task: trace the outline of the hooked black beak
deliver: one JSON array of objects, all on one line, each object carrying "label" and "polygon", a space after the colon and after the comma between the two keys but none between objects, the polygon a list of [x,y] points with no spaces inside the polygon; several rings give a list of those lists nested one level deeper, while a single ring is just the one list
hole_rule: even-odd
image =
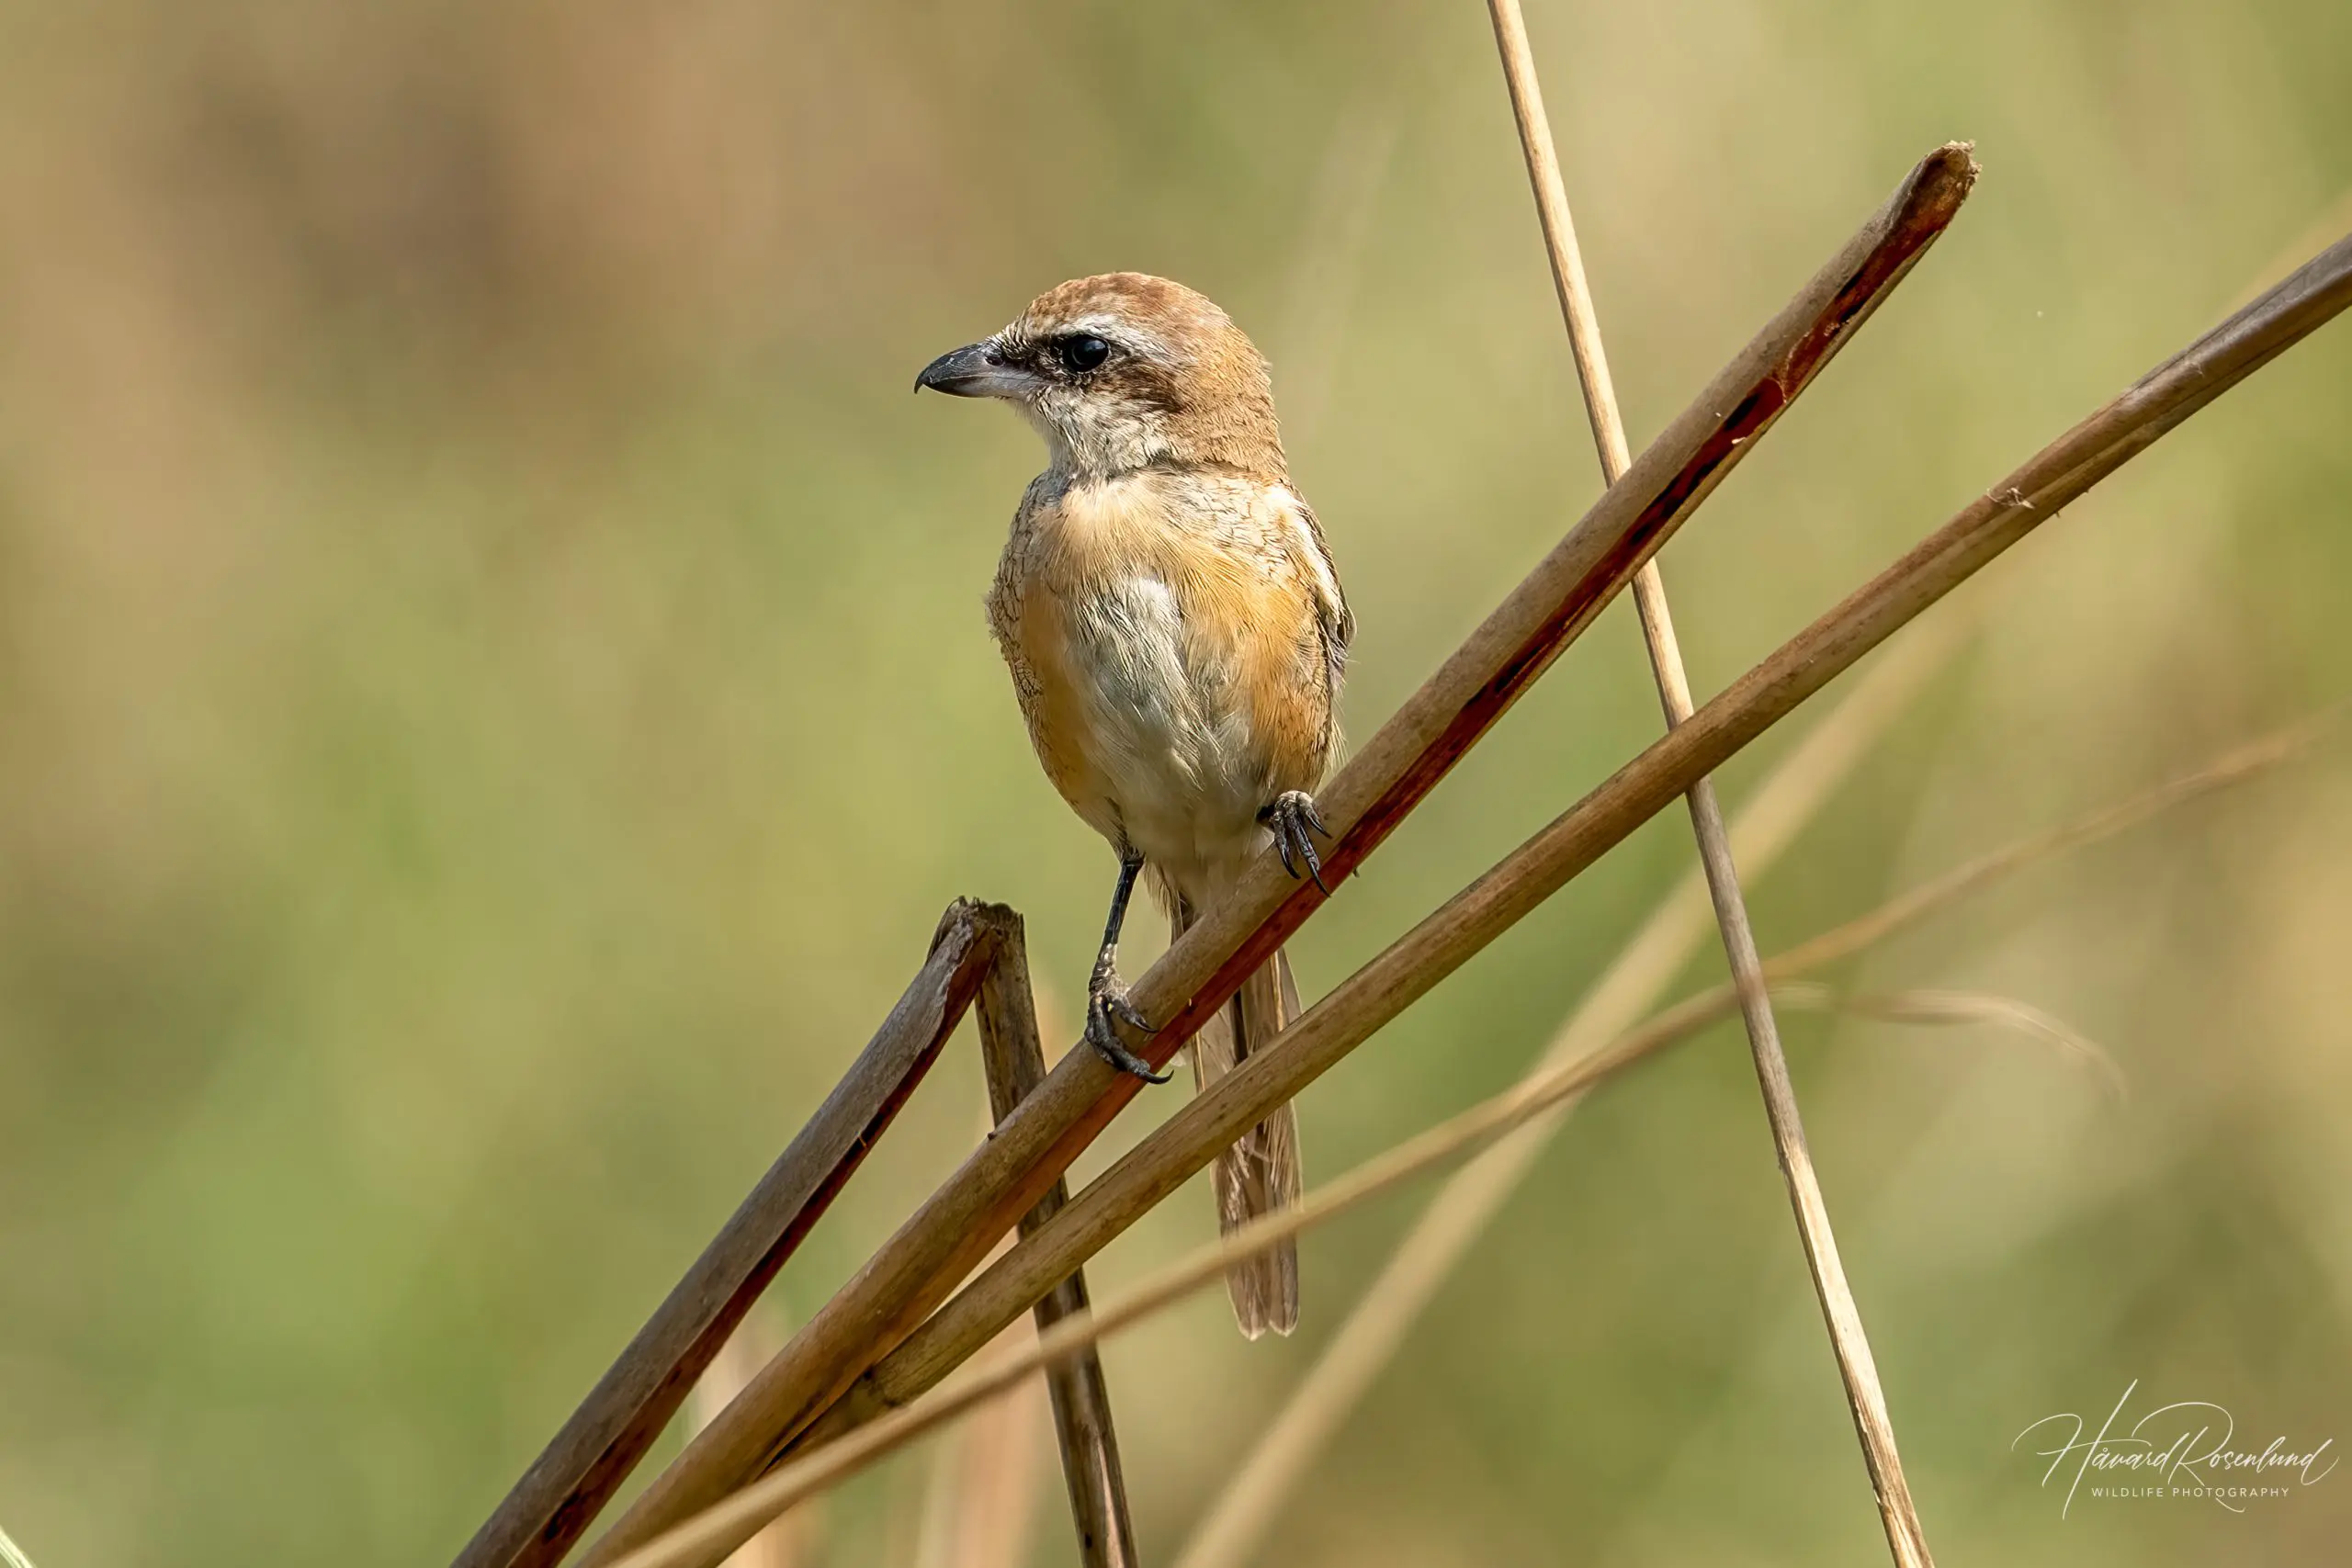
[{"label": "hooked black beak", "polygon": [[993,340],[960,347],[933,360],[916,377],[915,389],[929,389],[959,397],[1013,397],[1024,394],[1035,385],[1036,378],[1029,373],[999,359]]}]

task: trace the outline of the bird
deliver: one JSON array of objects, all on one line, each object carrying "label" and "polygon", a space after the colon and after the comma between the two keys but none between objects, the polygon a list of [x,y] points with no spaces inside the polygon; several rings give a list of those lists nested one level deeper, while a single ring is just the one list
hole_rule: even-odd
[{"label": "bird", "polygon": [[[1355,624],[1316,514],[1290,482],[1267,362],[1228,314],[1200,293],[1167,278],[1126,271],[1078,278],[1048,289],[995,334],[937,357],[918,375],[916,389],[1009,402],[1044,438],[1048,465],[1024,491],[985,605],[1044,773],[1080,818],[1109,841],[1119,862],[1103,936],[1089,981],[1085,1039],[1114,1067],[1164,1083],[1123,1041],[1118,1024],[1153,1032],[1118,976],[1117,951],[1131,894],[1145,873],[1178,938],[1233,887],[1270,842],[1292,876],[1324,880],[1316,838],[1330,836],[1314,798],[1340,747],[1338,700]],[[1223,1231],[1298,1201],[1302,1180],[1295,1109],[1286,1103],[1217,1157],[1212,1177]],[[1243,1061],[1301,1011],[1288,958],[1278,950],[1188,1044],[1197,1090]],[[1291,1333],[1299,1315],[1296,1247],[1288,1241],[1227,1270],[1228,1292],[1243,1334]]]}]

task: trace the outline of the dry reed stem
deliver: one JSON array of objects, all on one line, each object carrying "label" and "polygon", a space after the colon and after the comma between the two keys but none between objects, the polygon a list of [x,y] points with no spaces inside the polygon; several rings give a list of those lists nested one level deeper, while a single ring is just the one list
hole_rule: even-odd
[{"label": "dry reed stem", "polygon": [[[1176,1568],[1240,1568],[1289,1495],[1390,1360],[1437,1291],[1535,1163],[1574,1106],[1565,1105],[1484,1151],[1447,1179],[1287,1399],[1179,1553]],[[1789,836],[1815,812],[1909,693],[1913,668],[1922,676],[1957,644],[1960,622],[1950,615],[1914,627],[1770,775],[1731,827],[1735,859],[1758,874],[1777,859]],[[1702,874],[1696,871],[1667,897],[1555,1034],[1537,1066],[1551,1066],[1597,1048],[1647,1011],[1703,935],[1708,906]],[[2238,309],[2292,269],[2302,257],[2352,222],[2352,192],[2347,192],[2290,247],[2260,269],[2228,309]],[[2154,798],[2125,808],[2154,811],[2169,802]],[[1875,703],[1880,682],[1887,682],[1883,714]]]},{"label": "dry reed stem", "polygon": [[[1363,863],[1610,601],[1809,385],[1950,222],[1967,193],[1973,171],[1963,152],[1943,148],[1920,162],[1887,201],[1718,377],[1327,786],[1318,799],[1336,836],[1323,857],[1331,886]],[[799,1431],[847,1393],[861,1374],[915,1329],[1139,1089],[1138,1080],[1111,1069],[1091,1052],[1069,1052],[992,1138],[925,1201],[586,1555],[588,1564],[605,1563],[768,1467]],[[1153,964],[1130,993],[1159,1032],[1129,1043],[1148,1060],[1162,1064],[1324,900],[1317,884],[1291,879],[1268,852],[1232,893]]]},{"label": "dry reed stem", "polygon": [[[1048,1371],[1047,1386],[1082,1568],[1135,1568],[1137,1554],[1107,1386],[1099,1358],[1091,1348]],[[1037,1013],[1026,964],[1024,927],[1015,919],[1000,941],[995,964],[983,980],[976,1007],[992,1120],[1001,1124],[1046,1077]],[[1041,1335],[1064,1318],[1085,1315],[1091,1306],[1083,1271],[1071,1274],[1037,1303],[1033,1315]],[[1067,1182],[1059,1178],[1020,1223],[1019,1235],[1033,1235],[1068,1202]],[[975,1554],[966,1551],[956,1561],[967,1564]]]},{"label": "dry reed stem", "polygon": [[[1686,797],[1699,853],[1735,985],[1776,1152],[1895,1568],[1933,1568],[1933,1561],[1901,1462],[1898,1446],[1857,1302],[1844,1271],[1780,1036],[1721,807],[1709,776],[1692,782]],[[1629,450],[1541,92],[1537,71],[1518,0],[1488,0],[1490,15],[1583,397],[1606,481],[1614,484],[1629,464]],[[1658,564],[1653,559],[1643,566],[1633,583],[1644,637],[1668,728],[1685,722],[1695,709]]]},{"label": "dry reed stem", "polygon": [[[1389,1260],[1180,1555],[1177,1568],[1238,1568],[1288,1492],[1394,1352],[1438,1287],[1532,1166],[1573,1105],[1566,1103],[1500,1141],[1452,1177]],[[1862,951],[1984,886],[2042,859],[2125,830],[2168,809],[2248,780],[2294,757],[2312,743],[2325,721],[2312,719],[2235,750],[2211,764],[2054,830],[1975,859],[1766,963],[1766,974],[1780,996],[1787,979]],[[1702,895],[1694,878],[1665,900],[1555,1039],[1534,1071],[1546,1072],[1592,1054],[1645,1011],[1699,936]],[[1753,865],[1768,864],[1782,845],[1768,837],[1768,805],[1774,791],[1823,776],[1793,755],[1734,826],[1735,842]],[[1725,1016],[1736,1006],[1736,991],[1727,985],[1678,1005],[1675,1014],[1694,1028]],[[1848,715],[1842,705],[1815,735]]]},{"label": "dry reed stem", "polygon": [[1246,1063],[1181,1108],[1076,1197],[1056,1220],[1012,1248],[881,1360],[808,1432],[812,1442],[826,1441],[929,1391],[1035,1300],[1281,1103],[1288,1100],[1694,783],[1993,558],[2164,434],[2352,302],[2352,241],[2345,242],[2162,366],[2072,430],[1727,689],[1327,995]]},{"label": "dry reed stem", "polygon": [[943,915],[922,968],[843,1077],[456,1559],[455,1568],[554,1568],[636,1465],[769,1282],[832,1201],[923,1077],[980,986],[1009,909],[959,899]]},{"label": "dry reed stem", "polygon": [[[1230,1479],[1179,1555],[1178,1568],[1237,1568],[1253,1548],[1282,1503],[1388,1361],[1444,1280],[1526,1176],[1573,1108],[1566,1104],[1487,1148],[1449,1177]],[[1753,874],[1771,867],[1925,683],[1974,630],[1973,613],[1914,625],[1770,773],[1731,825],[1734,851]],[[1713,925],[1703,872],[1694,868],[1659,904],[1553,1036],[1531,1071],[1553,1067],[1595,1052],[1648,1013]]]},{"label": "dry reed stem", "polygon": [[[1180,1554],[1177,1568],[1237,1568],[1244,1562],[1280,1505],[1395,1352],[1435,1292],[1519,1184],[1573,1107],[1570,1101],[1486,1150],[1447,1180],[1289,1399]],[[2240,748],[2206,767],[2055,830],[1972,861],[1862,917],[1767,962],[1767,978],[1808,971],[1860,951],[1996,878],[2051,855],[2127,829],[2163,811],[2248,780],[2311,745],[2324,720],[2312,720]],[[1592,1053],[1645,1012],[1703,932],[1703,889],[1695,874],[1661,904],[1551,1043],[1535,1071],[1547,1070]],[[1853,692],[1764,784],[1733,828],[1736,849],[1752,867],[1768,865],[1844,773],[1837,758],[1866,742],[1877,724],[1863,705],[1867,683]],[[1736,995],[1726,987],[1685,1003],[1709,1022],[1731,1010]],[[1874,682],[1899,670],[1892,655],[1869,673]],[[1899,689],[1891,684],[1883,695],[1891,708],[1901,706]],[[1817,760],[1810,753],[1839,730]],[[1907,637],[1896,653],[1915,649]]]},{"label": "dry reed stem", "polygon": [[[1018,1386],[1037,1372],[1144,1320],[1220,1280],[1228,1266],[1376,1197],[1473,1146],[1510,1134],[1570,1105],[1604,1079],[1737,1010],[1737,989],[1726,984],[1689,998],[1572,1061],[1547,1064],[1508,1090],[1412,1137],[1310,1192],[1298,1204],[1263,1216],[1147,1278],[1089,1318],[1067,1320],[1023,1350],[1001,1359],[918,1405],[894,1411],[803,1457],[616,1561],[611,1568],[687,1568],[786,1509],[840,1483],[940,1427]],[[2169,807],[2244,781],[2291,756],[2309,740],[2312,727],[2301,726],[2241,750],[2211,765],[2061,829],[1984,856],[1766,963],[1767,972],[1783,977],[1846,957],[2010,873],[2059,852],[2123,830]]]}]

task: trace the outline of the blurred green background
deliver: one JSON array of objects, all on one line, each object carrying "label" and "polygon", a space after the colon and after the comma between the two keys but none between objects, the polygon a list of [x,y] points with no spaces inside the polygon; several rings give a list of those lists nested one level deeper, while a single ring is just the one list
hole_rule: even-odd
[{"label": "blurred green background", "polygon": [[[0,31],[0,1522],[42,1566],[446,1562],[865,1040],[956,894],[1017,905],[1056,1013],[1081,986],[1113,863],[1038,774],[978,604],[1037,445],[1002,411],[908,396],[913,371],[1067,276],[1125,267],[1174,275],[1224,302],[1272,358],[1296,477],[1321,513],[1363,625],[1346,713],[1365,737],[1595,496],[1598,485],[1484,13],[1478,5],[918,4],[15,1]],[[1998,0],[1953,11],[1823,0],[1531,4],[1530,20],[1632,434],[1655,433],[1936,142],[1974,138],[1985,175],[1949,238],[1664,558],[1695,683],[1711,692],[2288,262],[2352,227],[2352,10],[2336,0]],[[1837,975],[1841,987],[1982,987],[2048,1008],[2116,1052],[2131,1100],[2015,1036],[1792,1015],[1794,1072],[1931,1538],[1948,1564],[2340,1562],[2352,1475],[2238,1515],[2191,1502],[2074,1507],[2008,1445],[2027,1423],[2122,1393],[2226,1404],[2247,1436],[2352,1441],[2351,771],[2339,742],[2273,778],[2010,883]],[[1736,1029],[1720,1028],[1612,1086],[1577,1117],[1293,1502],[1259,1561],[1304,1564],[1871,1562],[1883,1551]],[[1968,591],[1985,625],[1752,896],[1767,951],[2336,698],[2352,672],[2352,329],[2339,322],[2168,440]],[[1379,1037],[1302,1103],[1312,1180],[1510,1081],[1693,854],[1669,813]],[[1658,719],[1629,606],[1615,607],[1295,946],[1312,995],[1654,738]],[[1146,1555],[1169,1561],[1248,1438],[1305,1370],[1422,1200],[1411,1195],[1310,1237],[1299,1337],[1245,1347],[1207,1296],[1108,1352]],[[776,1322],[801,1318],[975,1141],[984,1100],[966,1036],[778,1285]],[[917,1451],[832,1505],[819,1562],[907,1563],[932,1458]],[[1100,1260],[1098,1294],[1211,1234],[1206,1193],[1185,1192]],[[1074,1560],[1037,1427],[1032,1562]],[[1777,733],[1724,774],[1735,807],[1790,738]]]}]

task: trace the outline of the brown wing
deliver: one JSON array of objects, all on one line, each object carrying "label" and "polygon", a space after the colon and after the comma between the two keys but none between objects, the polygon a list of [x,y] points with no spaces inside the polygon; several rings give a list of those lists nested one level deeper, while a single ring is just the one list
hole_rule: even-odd
[{"label": "brown wing", "polygon": [[1355,631],[1354,618],[1340,584],[1334,561],[1312,508],[1294,491],[1285,491],[1295,524],[1294,536],[1303,536],[1295,547],[1303,558],[1301,563],[1315,592],[1317,632],[1320,639],[1328,718],[1325,750],[1327,760],[1340,750],[1338,728],[1339,698],[1348,654]]}]

